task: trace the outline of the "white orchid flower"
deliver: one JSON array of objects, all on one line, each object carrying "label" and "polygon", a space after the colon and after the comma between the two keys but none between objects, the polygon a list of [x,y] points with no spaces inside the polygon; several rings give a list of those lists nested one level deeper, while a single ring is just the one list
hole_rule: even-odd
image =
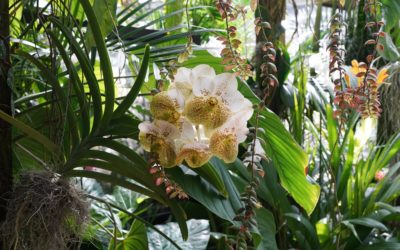
[{"label": "white orchid flower", "polygon": [[228,118],[241,110],[251,108],[252,106],[251,102],[245,98],[237,89],[237,83],[236,76],[231,73],[224,73],[214,76],[213,74],[207,75],[199,75],[193,83],[193,96],[186,102],[183,114],[194,124],[200,124],[204,125],[206,129],[215,129],[223,125],[228,119]]},{"label": "white orchid flower", "polygon": [[180,132],[178,128],[172,124],[162,120],[156,120],[152,122],[145,121],[139,124],[139,140],[143,149],[149,152],[154,152],[158,154],[160,163],[165,167],[171,167],[175,166],[176,157],[175,146],[175,139],[180,138]]},{"label": "white orchid flower", "polygon": [[155,122],[142,122],[139,126],[139,140],[145,151],[158,153],[160,164],[166,167],[172,167],[186,162],[188,166],[193,168],[200,167],[209,161],[213,154],[227,163],[233,162],[237,157],[239,144],[245,140],[248,132],[247,123],[253,113],[252,104],[237,89],[238,85],[235,74],[227,73],[216,75],[214,69],[207,65],[200,65],[192,69],[179,68],[170,89],[159,93],[153,97],[150,106],[150,110]]},{"label": "white orchid flower", "polygon": [[237,113],[233,116],[222,126],[216,130],[214,132],[211,136],[210,141],[210,149],[213,154],[221,159],[226,163],[231,163],[235,161],[238,155],[238,151],[239,143],[244,142],[246,138],[249,131],[246,125],[248,120],[252,116],[253,110],[249,109]]}]

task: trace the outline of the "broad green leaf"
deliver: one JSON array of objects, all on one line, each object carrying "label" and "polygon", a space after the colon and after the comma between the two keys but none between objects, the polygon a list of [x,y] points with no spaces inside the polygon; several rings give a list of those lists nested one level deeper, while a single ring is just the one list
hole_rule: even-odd
[{"label": "broad green leaf", "polygon": [[214,187],[197,175],[189,174],[184,174],[182,170],[178,168],[174,168],[169,171],[176,181],[180,184],[187,194],[204,206],[217,216],[228,221],[233,222],[236,212],[242,205],[239,192],[236,188],[223,162],[214,157],[209,162],[221,176],[227,191],[228,197],[224,198]]},{"label": "broad green leaf", "polygon": [[147,249],[148,244],[147,231],[145,225],[141,222],[137,220],[135,220],[132,224],[129,231],[126,236],[122,239],[118,238],[116,246],[115,245],[114,239],[111,240],[109,247],[110,250],[116,249],[117,250],[138,250]]},{"label": "broad green leaf", "polygon": [[191,58],[183,63],[182,62],[182,67],[194,68],[196,66],[200,64],[206,64],[212,67],[216,72],[218,74],[225,72],[223,63],[222,65],[221,62],[221,58],[216,57],[212,56],[209,52],[204,50],[199,50],[201,51],[194,51]]},{"label": "broad green leaf", "polygon": [[394,62],[398,61],[400,58],[400,53],[393,41],[391,37],[388,33],[385,33],[383,37],[379,36],[377,50],[380,56],[389,61]]},{"label": "broad green leaf", "polygon": [[206,164],[199,168],[197,168],[191,169],[195,172],[210,183],[211,184],[226,198],[228,194],[227,193],[225,185],[221,177],[220,173],[216,170],[214,168],[210,163],[206,163]]},{"label": "broad green leaf", "polygon": [[[267,154],[273,161],[279,175],[282,185],[296,201],[300,205],[305,209],[308,214],[311,214],[315,207],[318,201],[320,192],[320,188],[318,185],[312,184],[306,179],[305,170],[308,164],[308,158],[306,154],[302,149],[295,141],[290,134],[285,128],[277,115],[267,109],[263,109],[260,113],[258,121],[259,127],[265,131],[259,133],[259,137],[266,143],[262,145]],[[243,95],[255,104],[259,104],[259,100],[250,89],[246,83],[240,82],[239,89]],[[255,126],[257,122],[254,116],[249,122],[254,126]]]},{"label": "broad green leaf", "polygon": [[274,217],[271,212],[264,208],[261,208],[256,210],[256,220],[258,224],[258,228],[261,236],[261,243],[258,248],[260,250],[278,250],[275,237],[276,231],[275,221]]},{"label": "broad green leaf", "polygon": [[[170,4],[167,4],[165,7],[165,14],[167,15],[181,9],[184,9],[184,1],[175,1]],[[186,18],[188,18],[184,16],[185,14],[177,16],[176,16],[173,18],[169,18],[165,20],[165,28],[167,29],[181,24],[184,17]],[[178,30],[177,31],[170,33],[172,34],[179,33],[182,31]]]},{"label": "broad green leaf", "polygon": [[[210,237],[210,233],[209,222],[206,220],[198,220],[192,219],[187,221],[187,224],[189,232],[189,238],[185,241],[183,240],[179,230],[178,224],[173,222],[168,223],[163,225],[156,225],[155,227],[163,232],[177,244],[182,249],[190,249],[203,250],[207,249],[208,242]],[[149,241],[149,249],[152,250],[166,249],[173,250],[178,249],[172,245],[170,241],[166,240],[165,238],[155,231],[149,228],[148,233],[148,238],[152,240]]]},{"label": "broad green leaf", "polygon": [[316,230],[309,220],[300,214],[286,213],[285,216],[288,220],[292,220],[303,234],[304,238],[307,242],[308,246],[310,246],[312,250],[313,249],[320,249],[320,247],[319,242]]},{"label": "broad green leaf", "polygon": [[[237,225],[233,218],[237,215],[237,210],[243,206],[240,198],[240,194],[231,177],[227,169],[229,166],[214,156],[209,162],[221,176],[227,191],[227,198],[221,196],[215,188],[199,176],[188,173],[189,174],[184,174],[182,170],[178,168],[170,169],[169,173],[174,177],[178,184],[182,186],[186,193],[205,207],[210,211],[219,217]],[[262,240],[262,236],[257,228],[251,228],[254,242],[257,247]]]}]

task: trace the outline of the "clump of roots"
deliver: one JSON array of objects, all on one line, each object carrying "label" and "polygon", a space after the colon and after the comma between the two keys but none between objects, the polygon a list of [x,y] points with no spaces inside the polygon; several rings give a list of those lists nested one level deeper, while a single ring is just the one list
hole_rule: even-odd
[{"label": "clump of roots", "polygon": [[59,250],[75,248],[79,245],[80,236],[87,223],[88,215],[88,205],[83,199],[82,194],[77,190],[66,180],[53,173],[47,172],[28,172],[21,175],[19,182],[16,186],[11,199],[8,204],[8,210],[6,219],[1,228],[3,241],[3,249],[15,249],[44,250],[55,249]]}]

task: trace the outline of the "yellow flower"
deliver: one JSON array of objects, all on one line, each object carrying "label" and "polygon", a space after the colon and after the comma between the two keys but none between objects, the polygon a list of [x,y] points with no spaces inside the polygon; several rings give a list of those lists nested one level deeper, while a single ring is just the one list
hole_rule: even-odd
[{"label": "yellow flower", "polygon": [[[364,81],[365,75],[366,74],[359,74],[362,73],[366,73],[367,69],[368,66],[364,63],[360,63],[356,60],[353,60],[350,69],[346,74],[345,72],[345,78],[346,84],[348,88],[357,86],[352,86],[355,84],[351,84],[351,80],[355,78],[357,79],[357,85],[358,87],[362,87]],[[388,76],[388,72],[387,68],[383,68],[378,73],[376,82],[378,86],[378,87],[382,85],[384,83]]]},{"label": "yellow flower", "polygon": [[364,80],[364,75],[360,76],[357,76],[357,74],[361,73],[365,73],[367,70],[367,65],[364,63],[358,63],[358,61],[356,60],[352,60],[352,67],[350,69],[351,73],[353,73],[357,78],[357,84],[359,87],[363,85],[362,84]]},{"label": "yellow flower", "polygon": [[388,72],[387,68],[384,68],[380,70],[377,77],[377,81],[378,87],[382,85],[388,77],[389,75],[388,76]]}]

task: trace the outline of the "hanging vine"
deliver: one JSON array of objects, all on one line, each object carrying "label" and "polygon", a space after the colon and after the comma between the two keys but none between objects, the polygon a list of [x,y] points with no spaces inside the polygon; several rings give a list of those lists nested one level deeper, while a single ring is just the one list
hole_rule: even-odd
[{"label": "hanging vine", "polygon": [[222,18],[225,22],[226,30],[226,35],[224,36],[222,35],[217,38],[225,46],[221,52],[222,62],[225,66],[225,70],[228,71],[232,70],[238,76],[245,80],[252,76],[253,74],[251,65],[247,63],[247,59],[241,55],[239,49],[242,42],[236,38],[237,34],[237,29],[231,22],[237,19],[239,15],[245,15],[246,11],[243,7],[235,6],[233,5],[232,0],[217,0],[216,6]]},{"label": "hanging vine", "polygon": [[[251,178],[244,191],[241,195],[241,201],[243,202],[244,206],[237,211],[237,216],[233,219],[241,224],[235,239],[230,239],[228,242],[232,250],[233,249],[248,249],[248,243],[252,241],[251,230],[257,227],[257,222],[255,218],[256,210],[262,206],[257,197],[257,189],[261,180],[265,174],[262,166],[260,163],[261,159],[267,159],[263,154],[258,154],[256,149],[258,137],[257,133],[259,129],[259,121],[260,111],[264,109],[274,87],[279,84],[276,76],[277,68],[275,64],[276,56],[275,48],[272,42],[268,41],[265,29],[271,29],[271,25],[259,17],[255,19],[255,33],[259,35],[260,31],[265,37],[265,42],[262,47],[262,51],[266,53],[260,66],[261,73],[260,76],[262,80],[261,85],[263,88],[263,97],[261,101],[258,105],[254,105],[255,113],[255,127],[251,128],[249,136],[252,140],[245,155],[246,158],[243,162],[247,164],[247,168],[250,173]],[[260,11],[258,4],[258,1],[252,1],[251,7],[253,11]]]}]

